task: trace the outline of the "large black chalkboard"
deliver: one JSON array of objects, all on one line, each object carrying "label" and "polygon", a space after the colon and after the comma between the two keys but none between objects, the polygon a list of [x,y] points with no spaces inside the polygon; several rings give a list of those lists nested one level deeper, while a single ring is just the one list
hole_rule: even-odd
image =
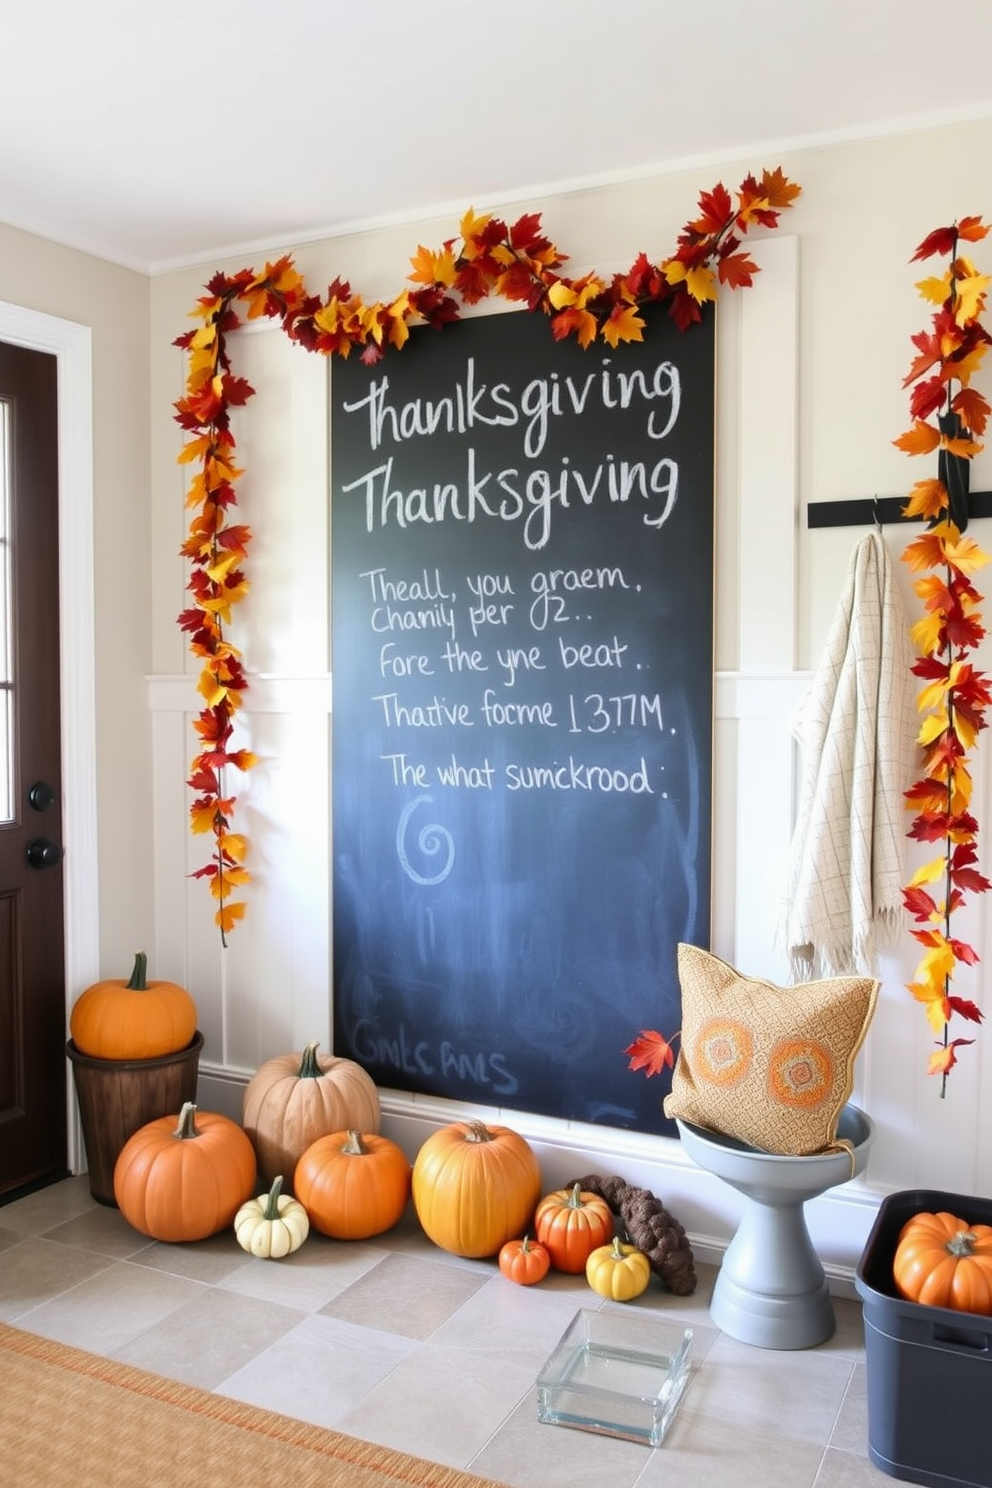
[{"label": "large black chalkboard", "polygon": [[623,1049],[643,1027],[674,1033],[681,1019],[675,953],[679,939],[709,944],[712,732],[714,317],[681,334],[663,314],[649,314],[643,343],[610,348],[555,342],[546,319],[519,311],[413,331],[408,345],[371,368],[351,359],[332,371],[333,908],[335,1052],[357,1059],[382,1086],[601,1124],[669,1132],[659,1105],[669,1082],[631,1073]]}]

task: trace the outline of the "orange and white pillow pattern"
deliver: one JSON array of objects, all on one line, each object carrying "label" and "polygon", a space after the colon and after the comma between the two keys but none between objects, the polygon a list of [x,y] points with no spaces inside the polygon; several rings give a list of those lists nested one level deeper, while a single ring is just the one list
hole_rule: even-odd
[{"label": "orange and white pillow pattern", "polygon": [[876,1005],[880,982],[863,976],[829,978],[785,987],[742,975],[722,960],[695,946],[679,945],[678,967],[682,998],[682,1031],[670,1094],[664,1100],[664,1113],[744,1142],[765,1152],[798,1156],[829,1150],[834,1146],[840,1113],[852,1090],[855,1058],[863,1043]]}]

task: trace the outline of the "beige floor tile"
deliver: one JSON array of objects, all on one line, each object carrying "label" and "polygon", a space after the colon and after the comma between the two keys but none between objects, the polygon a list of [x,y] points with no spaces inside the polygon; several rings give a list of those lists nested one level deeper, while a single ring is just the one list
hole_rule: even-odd
[{"label": "beige floor tile", "polygon": [[115,1259],[135,1258],[154,1243],[134,1229],[117,1209],[95,1205],[90,1209],[55,1225],[44,1233],[46,1239],[73,1246]]},{"label": "beige floor tile", "polygon": [[404,1255],[387,1255],[374,1267],[321,1309],[326,1315],[418,1339],[426,1339],[486,1282],[483,1276],[439,1261]]},{"label": "beige floor tile", "polygon": [[[112,1263],[33,1311],[25,1323],[34,1332],[105,1356],[185,1304],[197,1305],[203,1298],[205,1288],[175,1278],[161,1277],[154,1287],[149,1287],[146,1272],[126,1261]],[[63,1246],[65,1256],[81,1254]]]},{"label": "beige floor tile", "polygon": [[[876,1467],[864,1456],[855,1455],[830,1447],[826,1451],[813,1488],[882,1488],[893,1483],[893,1478]],[[919,1481],[911,1478],[901,1478],[902,1482],[910,1484]]]},{"label": "beige floor tile", "polygon": [[853,1369],[853,1361],[842,1355],[833,1356],[821,1350],[779,1351],[751,1347],[723,1335],[713,1345],[692,1383],[692,1408],[695,1413],[719,1418],[774,1434],[825,1445],[835,1424]]},{"label": "beige floor tile", "polygon": [[338,1423],[342,1431],[458,1467],[466,1467],[534,1384],[533,1371],[484,1354],[443,1347],[430,1342],[422,1344]]},{"label": "beige floor tile", "polygon": [[108,1258],[38,1238],[26,1240],[3,1251],[3,1262],[0,1266],[0,1320],[34,1327],[23,1320],[62,1294],[112,1265]]},{"label": "beige floor tile", "polygon": [[823,1456],[823,1449],[819,1444],[782,1436],[746,1423],[723,1420],[693,1412],[687,1397],[675,1419],[662,1446],[653,1453],[636,1488],[766,1488],[770,1482],[785,1488],[812,1488]]},{"label": "beige floor tile", "polygon": [[867,1372],[863,1362],[855,1362],[853,1372],[829,1441],[831,1447],[856,1455],[866,1456],[868,1439]]},{"label": "beige floor tile", "polygon": [[538,1422],[536,1389],[530,1390],[468,1465],[474,1473],[523,1488],[632,1488],[651,1460],[652,1451],[643,1445]]},{"label": "beige floor tile", "polygon": [[155,1272],[161,1272],[212,1285],[218,1285],[240,1268],[245,1259],[245,1252],[239,1247],[232,1231],[226,1231],[201,1241],[188,1243],[174,1243],[152,1242],[134,1256],[134,1263]]},{"label": "beige floor tile", "polygon": [[217,1386],[219,1393],[325,1427],[336,1428],[343,1416],[419,1347],[415,1340],[397,1337],[322,1316],[310,1316],[298,1324]]},{"label": "beige floor tile", "polygon": [[53,1226],[77,1215],[105,1207],[96,1204],[91,1195],[87,1177],[72,1177],[44,1188],[0,1208],[0,1220],[3,1226],[25,1235],[41,1235]]},{"label": "beige floor tile", "polygon": [[[214,1288],[200,1288],[194,1299],[177,1308],[112,1351],[112,1358],[206,1389],[213,1389],[301,1322],[304,1316],[299,1311]],[[179,1279],[159,1277],[155,1286],[194,1286]]]},{"label": "beige floor tile", "polygon": [[336,1242],[319,1235],[312,1235],[298,1251],[277,1261],[259,1259],[241,1252],[241,1264],[216,1283],[225,1290],[279,1303],[309,1313],[318,1311],[384,1260],[389,1253],[370,1244]]}]

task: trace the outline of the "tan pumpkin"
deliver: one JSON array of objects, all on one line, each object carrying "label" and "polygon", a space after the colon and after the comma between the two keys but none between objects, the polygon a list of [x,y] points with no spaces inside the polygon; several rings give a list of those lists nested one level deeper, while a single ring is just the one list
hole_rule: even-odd
[{"label": "tan pumpkin", "polygon": [[136,955],[130,978],[107,979],[94,983],[83,991],[72,1007],[70,1015],[70,1033],[77,1050],[88,1057],[113,1060],[139,1060],[156,1058],[183,1050],[191,1043],[196,1032],[197,1012],[194,1000],[186,989],[176,983],[147,979],[147,955],[139,950]]},{"label": "tan pumpkin", "polygon": [[192,1102],[185,1103],[179,1115],[155,1119],[131,1135],[120,1152],[114,1169],[114,1195],[121,1213],[137,1231],[163,1242],[186,1242],[204,1239],[231,1225],[241,1205],[253,1194],[257,1169],[252,1145],[237,1123],[218,1113],[199,1112]]},{"label": "tan pumpkin", "polygon": [[300,1054],[286,1053],[264,1062],[248,1082],[243,1099],[242,1124],[253,1145],[262,1177],[270,1185],[279,1174],[293,1175],[302,1153],[320,1137],[353,1128],[367,1133],[378,1133],[381,1125],[380,1102],[374,1081],[360,1065],[348,1059],[317,1054],[318,1043],[310,1043]]},{"label": "tan pumpkin", "polygon": [[295,1194],[304,1207],[314,1228],[328,1236],[344,1240],[366,1239],[395,1227],[405,1211],[410,1194],[411,1166],[400,1146],[380,1134],[363,1134],[354,1129],[320,1137],[302,1154],[294,1176]]},{"label": "tan pumpkin", "polygon": [[412,1193],[418,1218],[427,1235],[441,1248],[464,1257],[480,1258],[497,1255],[506,1241],[523,1235],[529,1227],[543,1187],[537,1157],[523,1136],[510,1129],[477,1121],[451,1123],[432,1134],[420,1148],[413,1166]]}]

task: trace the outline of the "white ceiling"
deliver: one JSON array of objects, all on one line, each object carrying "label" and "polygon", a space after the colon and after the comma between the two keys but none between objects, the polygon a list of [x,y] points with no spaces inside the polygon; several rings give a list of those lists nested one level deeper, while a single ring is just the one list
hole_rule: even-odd
[{"label": "white ceiling", "polygon": [[360,225],[497,207],[513,199],[735,155],[756,170],[779,163],[775,150],[992,114],[992,3],[962,0],[952,7],[926,0],[537,0],[484,4],[475,0],[9,0],[0,1],[0,220],[149,273],[249,249],[294,245]]}]

